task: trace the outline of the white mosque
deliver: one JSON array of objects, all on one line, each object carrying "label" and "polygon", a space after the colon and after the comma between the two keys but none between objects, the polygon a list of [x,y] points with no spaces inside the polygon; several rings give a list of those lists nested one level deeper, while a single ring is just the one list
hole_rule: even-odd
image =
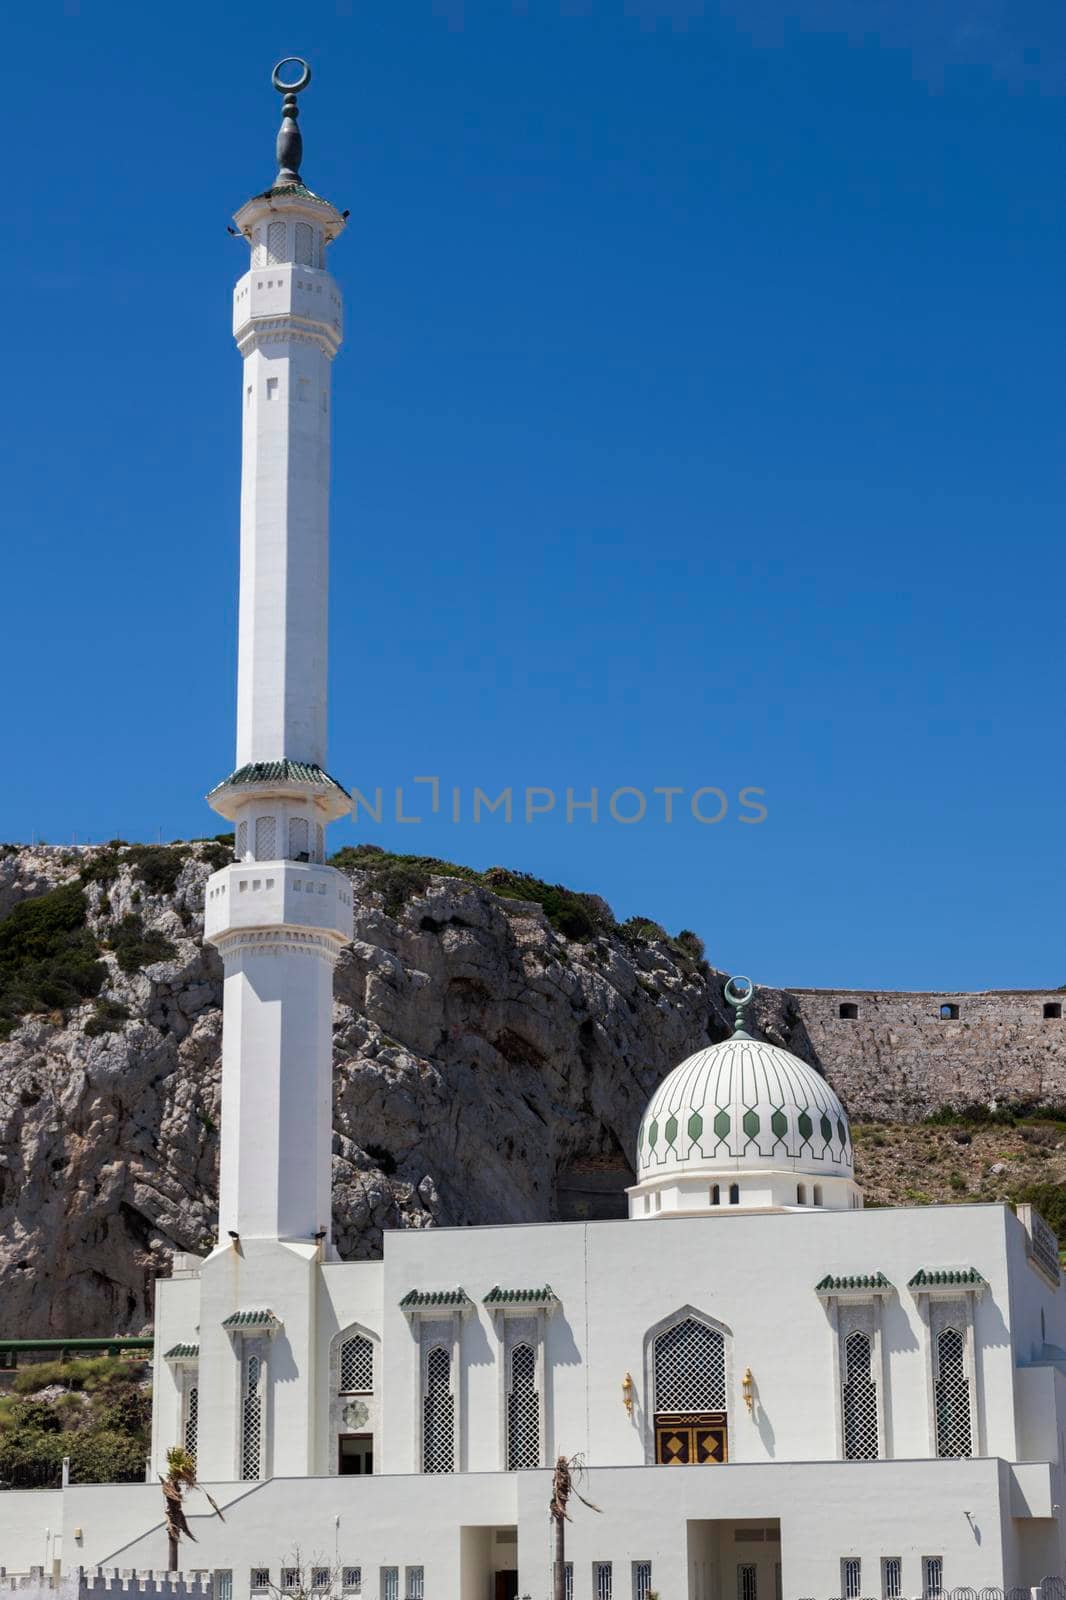
[{"label": "white mosque", "polygon": [[301,181],[297,94],[310,78],[302,61],[274,71],[284,101],[276,180],[235,214],[251,260],[234,293],[234,334],[243,359],[240,632],[236,768],[209,800],[236,828],[236,858],[207,884],[206,932],[225,962],[219,1242],[205,1259],[179,1255],[157,1292],[151,1482],[0,1494],[0,1562],[11,1572],[38,1564],[160,1570],[168,1560],[159,1482],[169,1446],[184,1443],[225,1520],[192,1494],[184,1566],[212,1575],[215,1600],[245,1600],[295,1587],[298,1564],[353,1600],[546,1600],[552,1591],[551,1467],[558,1455],[584,1457],[589,1508],[574,1500],[564,1569],[566,1600],[790,1600],[806,1597],[935,1596],[946,1590],[1029,1589],[1064,1570],[1066,1313],[1056,1238],[1033,1210],[988,1204],[864,1211],[844,1108],[813,1068],[744,1028],[747,980],[732,984],[735,1036],[682,1062],[658,1088],[642,1120],[628,1220],[390,1233],[380,1262],[340,1262],[330,1240],[332,967],[354,926],[349,882],[325,863],[324,828],[349,808],[348,794],[326,769],[327,518],[331,364],[342,340],[342,298],[325,260],[345,218]]}]

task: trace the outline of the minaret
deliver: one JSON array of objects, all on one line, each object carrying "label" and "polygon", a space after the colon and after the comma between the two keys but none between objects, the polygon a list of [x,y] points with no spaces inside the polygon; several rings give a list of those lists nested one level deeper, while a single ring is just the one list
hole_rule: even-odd
[{"label": "minaret", "polygon": [[251,267],[234,288],[233,332],[243,359],[239,638],[236,770],[208,796],[213,809],[235,824],[237,863],[209,880],[205,936],[219,949],[225,964],[219,1240],[234,1232],[242,1238],[309,1239],[330,1226],[332,969],[337,953],[352,936],[351,898],[347,878],[324,865],[324,825],[350,809],[349,796],[324,770],[326,751],[330,367],[341,341],[341,296],[325,265],[326,247],[345,226],[340,214],[301,182],[297,94],[311,78],[306,64],[296,82],[283,82],[284,63],[274,71],[274,85],[285,94],[277,151],[279,170],[271,189],[245,203],[234,219],[251,249]]},{"label": "minaret", "polygon": [[[308,1378],[314,1359],[314,1278],[319,1262],[331,1256],[332,984],[335,959],[354,933],[350,881],[324,863],[324,827],[351,808],[347,793],[326,771],[330,366],[341,342],[341,296],[325,266],[326,248],[344,228],[344,217],[303,183],[297,95],[311,79],[307,64],[293,57],[276,67],[272,81],[284,98],[277,144],[278,172],[270,188],[245,203],[234,218],[251,251],[251,266],[234,288],[233,331],[243,361],[238,693],[236,770],[207,797],[215,810],[235,825],[235,861],[208,879],[204,937],[218,948],[224,964],[219,1242],[203,1269],[201,1315],[201,1473],[219,1478],[268,1476],[273,1469],[267,1437],[280,1429],[290,1471],[311,1471],[310,1385],[282,1385],[268,1403],[265,1373],[281,1357]],[[261,1395],[273,1419],[249,1459],[236,1418]],[[241,1389],[232,1386],[233,1356],[238,1357]]]}]

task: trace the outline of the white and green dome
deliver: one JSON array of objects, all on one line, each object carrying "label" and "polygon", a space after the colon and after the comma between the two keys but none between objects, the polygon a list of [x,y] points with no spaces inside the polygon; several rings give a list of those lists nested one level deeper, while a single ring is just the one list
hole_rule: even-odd
[{"label": "white and green dome", "polygon": [[[862,1203],[853,1180],[852,1148],[847,1115],[833,1090],[814,1068],[782,1048],[748,1036],[738,1019],[737,1032],[725,1042],[697,1051],[671,1072],[654,1093],[642,1120],[637,1138],[637,1186],[630,1191],[632,1216],[730,1207],[786,1209],[816,1206],[842,1210]],[[726,996],[735,1003],[740,998],[730,984]]]}]

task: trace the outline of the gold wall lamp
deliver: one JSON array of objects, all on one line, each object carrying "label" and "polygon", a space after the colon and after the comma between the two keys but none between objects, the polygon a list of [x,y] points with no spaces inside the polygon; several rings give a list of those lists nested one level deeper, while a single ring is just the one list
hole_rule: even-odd
[{"label": "gold wall lamp", "polygon": [[632,1418],[634,1398],[634,1384],[631,1374],[627,1371],[621,1385],[624,1406],[628,1417]]},{"label": "gold wall lamp", "polygon": [[753,1413],[754,1399],[754,1381],[750,1366],[744,1372],[742,1383],[742,1391],[744,1402],[749,1414]]}]

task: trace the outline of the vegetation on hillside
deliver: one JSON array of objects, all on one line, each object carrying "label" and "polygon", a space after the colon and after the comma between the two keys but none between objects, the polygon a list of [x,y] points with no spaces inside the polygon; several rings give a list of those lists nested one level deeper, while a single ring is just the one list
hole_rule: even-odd
[{"label": "vegetation on hillside", "polygon": [[[72,851],[63,863],[78,868],[76,879],[20,902],[0,922],[0,1039],[7,1038],[23,1016],[40,1013],[63,1014],[87,1000],[98,999],[85,1031],[92,1037],[116,1029],[130,1014],[119,1002],[99,996],[109,974],[101,953],[110,948],[121,971],[129,975],[177,954],[174,944],[157,931],[146,928],[140,912],[130,912],[96,936],[89,924],[89,886],[99,887],[93,908],[97,918],[111,915],[107,892],[124,867],[149,896],[171,895],[187,859],[199,859],[215,870],[232,860],[233,833],[189,843],[159,846],[131,845],[117,839],[81,859]],[[131,897],[135,904],[141,901],[142,890],[137,886]]]},{"label": "vegetation on hillside", "polygon": [[100,961],[97,943],[87,925],[87,905],[85,893],[77,884],[67,884],[39,897],[21,902],[0,923],[0,1037],[7,1037],[20,1017],[31,1012],[62,1011],[98,994],[106,976],[106,966]]},{"label": "vegetation on hillside", "polygon": [[371,888],[382,894],[385,911],[395,918],[411,898],[423,892],[433,876],[451,876],[487,889],[502,898],[539,904],[551,926],[569,939],[584,943],[602,934],[614,935],[631,944],[661,942],[669,946],[682,965],[697,966],[703,962],[704,948],[697,935],[685,929],[674,939],[654,920],[637,916],[618,924],[606,902],[598,896],[586,894],[502,867],[492,867],[482,871],[434,857],[391,853],[369,843],[342,849],[330,858],[330,864],[342,871],[358,870],[368,875]]},{"label": "vegetation on hillside", "polygon": [[151,1397],[145,1362],[103,1357],[34,1363],[17,1370],[10,1393],[0,1398],[0,1486],[59,1484],[64,1457],[69,1457],[71,1482],[143,1481],[150,1438]]}]

